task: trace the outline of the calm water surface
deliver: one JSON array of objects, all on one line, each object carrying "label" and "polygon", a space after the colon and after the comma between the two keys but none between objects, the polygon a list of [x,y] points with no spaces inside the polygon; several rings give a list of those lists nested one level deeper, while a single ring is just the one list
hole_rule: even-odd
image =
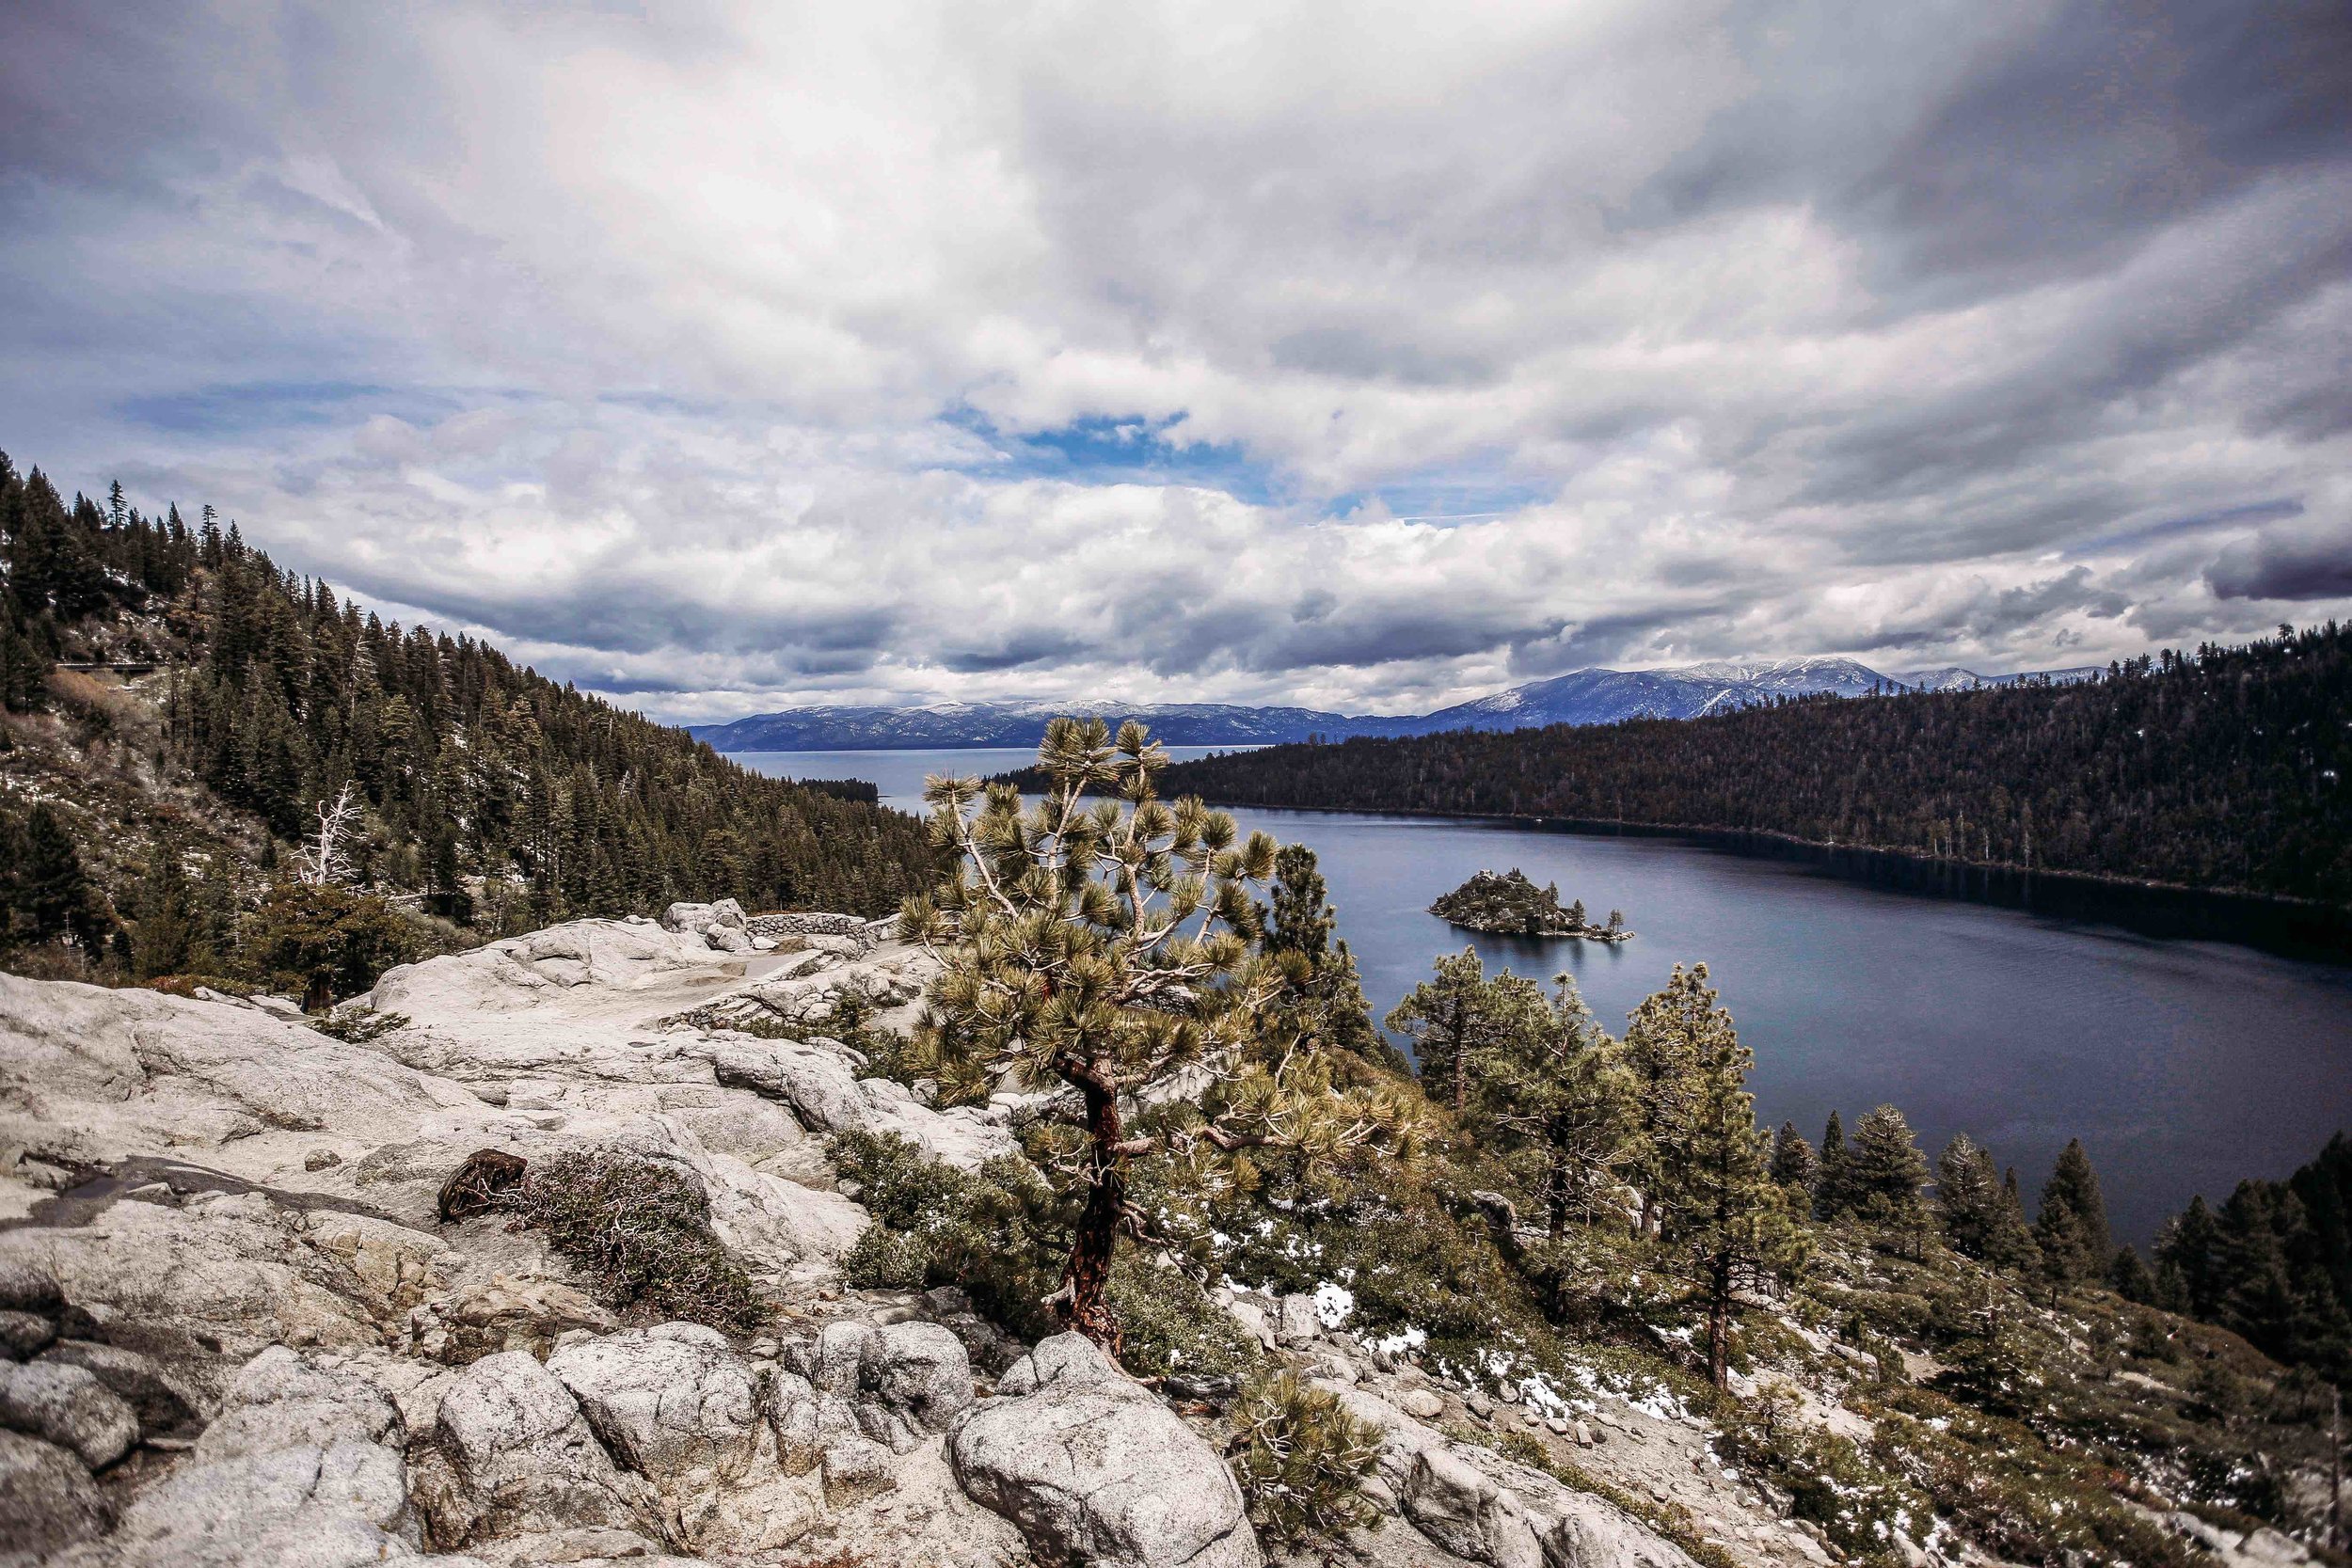
[{"label": "calm water surface", "polygon": [[[2145,1243],[2160,1219],[2200,1191],[2217,1201],[2243,1176],[2283,1176],[2352,1119],[2352,968],[2278,958],[2223,943],[2147,939],[2115,928],[1856,885],[1792,865],[1678,841],[1537,832],[1502,825],[1343,814],[1237,811],[1240,825],[1314,847],[1375,1011],[1384,1014],[1427,972],[1433,956],[1474,943],[1489,962],[1545,978],[1565,970],[1612,1032],[1678,960],[1705,960],[1756,1059],[1757,1117],[1772,1126],[1791,1118],[1814,1140],[1832,1107],[1848,1122],[1882,1101],[1901,1106],[1931,1152],[1963,1129],[2017,1167],[2031,1196],[2068,1136],[2081,1136],[2101,1176],[2119,1236]],[[1621,907],[1637,937],[1621,946],[1470,936],[1425,913],[1427,903],[1479,870],[1516,868],[1599,911]],[[1031,759],[1033,752],[991,751],[742,753],[738,760],[771,774],[873,780],[888,804],[917,810],[928,772],[996,773]]]}]

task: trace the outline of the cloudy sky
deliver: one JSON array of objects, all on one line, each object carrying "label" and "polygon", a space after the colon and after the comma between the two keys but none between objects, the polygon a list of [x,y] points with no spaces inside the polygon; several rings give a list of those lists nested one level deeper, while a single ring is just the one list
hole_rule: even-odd
[{"label": "cloudy sky", "polygon": [[73,486],[219,508],[281,558],[404,615],[482,630],[549,671],[673,718],[721,718],[793,702],[1087,693],[1412,710],[1584,665],[1837,651],[1886,668],[1955,661],[1987,671],[2085,662],[2352,611],[2352,24],[2341,4],[1626,1],[1521,4],[531,4],[9,3],[0,15],[0,449]]}]

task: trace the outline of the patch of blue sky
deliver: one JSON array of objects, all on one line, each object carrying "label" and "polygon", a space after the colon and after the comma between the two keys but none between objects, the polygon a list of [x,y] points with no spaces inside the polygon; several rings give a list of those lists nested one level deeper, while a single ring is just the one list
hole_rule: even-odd
[{"label": "patch of blue sky", "polygon": [[449,394],[424,389],[344,382],[264,380],[207,386],[183,391],[150,394],[123,400],[115,405],[117,414],[135,424],[181,435],[250,435],[278,429],[309,428],[357,422],[379,414],[389,414],[413,423],[425,422],[455,411],[461,404]]},{"label": "patch of blue sky", "polygon": [[1501,518],[1551,499],[1557,492],[1557,483],[1514,481],[1502,474],[1457,467],[1412,475],[1331,498],[1325,509],[1337,516],[1357,513],[1377,502],[1396,520],[1451,525]]},{"label": "patch of blue sky", "polygon": [[1255,504],[1273,504],[1288,498],[1288,488],[1274,466],[1249,456],[1239,443],[1196,443],[1169,437],[1183,417],[1086,417],[1056,428],[1029,433],[1006,432],[977,411],[965,407],[946,412],[942,421],[985,439],[998,455],[959,467],[1001,477],[1057,479],[1083,484],[1138,483],[1192,485],[1217,490]]}]

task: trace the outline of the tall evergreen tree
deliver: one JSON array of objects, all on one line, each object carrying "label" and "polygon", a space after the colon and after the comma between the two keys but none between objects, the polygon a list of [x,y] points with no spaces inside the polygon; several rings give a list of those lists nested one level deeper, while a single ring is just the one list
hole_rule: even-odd
[{"label": "tall evergreen tree", "polygon": [[1432,980],[1422,982],[1385,1018],[1386,1027],[1411,1041],[1418,1072],[1435,1098],[1460,1111],[1467,1109],[1476,1061],[1506,1022],[1500,1015],[1478,951],[1467,946],[1460,954],[1438,958]]},{"label": "tall evergreen tree", "polygon": [[2024,1206],[2019,1180],[2013,1165],[2004,1170],[2001,1200],[1995,1227],[1987,1244],[1986,1261],[2001,1267],[2031,1272],[2039,1266],[2039,1250]]},{"label": "tall evergreen tree", "polygon": [[1851,1207],[1848,1190],[1846,1142],[1839,1113],[1834,1108],[1827,1119],[1819,1154],[1819,1168],[1813,1195],[1813,1212],[1816,1218],[1828,1219],[1843,1214]]},{"label": "tall evergreen tree", "polygon": [[[1324,1161],[1352,1157],[1399,1128],[1406,1112],[1391,1096],[1342,1090],[1320,1052],[1292,1053],[1285,1030],[1270,1063],[1256,1052],[1295,971],[1264,951],[1263,921],[1248,890],[1271,878],[1278,849],[1263,832],[1238,844],[1232,819],[1190,799],[1166,803],[1153,787],[1166,755],[1139,723],[1123,724],[1114,746],[1101,721],[1053,720],[1039,757],[1051,787],[1026,810],[1013,786],[949,777],[930,781],[934,843],[955,864],[933,895],[909,897],[900,924],[942,961],[926,1044],[972,1053],[992,1075],[1017,1071],[1026,1083],[1059,1082],[1079,1091],[1086,1131],[1075,1159],[1073,1241],[1052,1307],[1069,1325],[1118,1354],[1121,1327],[1104,1294],[1120,1235],[1149,1230],[1152,1221],[1128,1201],[1130,1162],[1181,1132],[1188,1143],[1223,1151],[1285,1149]],[[1188,1068],[1210,1081],[1193,1093],[1199,1125],[1129,1124],[1122,1105],[1148,1088],[1167,1089]],[[1099,789],[1112,798],[1089,810],[1083,798]]]},{"label": "tall evergreen tree", "polygon": [[178,846],[166,836],[159,836],[151,845],[136,901],[133,944],[135,972],[143,979],[189,973],[199,939],[193,887],[183,869]]},{"label": "tall evergreen tree", "polygon": [[1775,1135],[1771,1166],[1772,1179],[1791,1195],[1793,1199],[1809,1210],[1812,1189],[1819,1176],[1820,1161],[1811,1144],[1799,1133],[1793,1122],[1785,1122]]},{"label": "tall evergreen tree", "polygon": [[1738,1290],[1793,1273],[1803,1259],[1805,1243],[1788,1195],[1769,1171],[1770,1140],[1755,1125],[1752,1098],[1743,1088],[1753,1059],[1706,982],[1704,964],[1686,973],[1677,968],[1658,1010],[1688,1042],[1682,1103],[1655,1177],[1660,1185],[1661,1239],[1666,1254],[1697,1288],[1705,1309],[1708,1368],[1716,1387],[1727,1387],[1732,1314]]},{"label": "tall evergreen tree", "polygon": [[[1557,975],[1558,992],[1548,1002],[1524,981],[1503,1026],[1496,1030],[1479,1046],[1473,1110],[1478,1127],[1492,1131],[1507,1162],[1518,1167],[1524,1185],[1538,1196],[1547,1214],[1550,1241],[1563,1241],[1572,1213],[1589,1218],[1608,1202],[1632,1121],[1631,1085],[1617,1047],[1594,1020],[1569,975]],[[1518,980],[1506,971],[1498,982]]]},{"label": "tall evergreen tree", "polygon": [[2097,1179],[2078,1139],[2071,1139],[2058,1159],[2042,1190],[2034,1232],[2043,1269],[2055,1282],[2076,1283],[2102,1277],[2113,1255],[2114,1247]]},{"label": "tall evergreen tree", "polygon": [[1277,854],[1265,942],[1267,954],[1295,966],[1290,993],[1293,1005],[1323,1041],[1398,1072],[1410,1071],[1410,1064],[1374,1028],[1354,957],[1344,940],[1336,940],[1337,914],[1328,903],[1315,851],[1303,845],[1285,845]]},{"label": "tall evergreen tree", "polygon": [[1965,1256],[1981,1260],[1987,1259],[2001,1226],[2005,1198],[1992,1155],[1964,1133],[1956,1133],[1937,1158],[1936,1208],[1948,1244]]},{"label": "tall evergreen tree", "polygon": [[1648,1235],[1657,1229],[1676,1163],[1686,1154],[1691,1124],[1708,1063],[1720,1060],[1737,1042],[1730,1015],[1717,1005],[1717,994],[1708,984],[1708,968],[1702,963],[1688,968],[1676,965],[1665,988],[1645,999],[1630,1016],[1622,1052],[1633,1083],[1637,1122],[1635,1171],[1643,1198],[1635,1227],[1637,1235]]},{"label": "tall evergreen tree", "polygon": [[1929,1179],[1926,1163],[1907,1121],[1897,1107],[1883,1103],[1862,1117],[1845,1151],[1844,1179],[1850,1212],[1856,1217],[1891,1234],[1918,1256],[1927,1227],[1928,1213],[1922,1194]]},{"label": "tall evergreen tree", "polygon": [[91,884],[65,820],[55,807],[44,801],[36,804],[26,817],[23,840],[24,857],[17,878],[16,897],[26,937],[37,943],[72,939],[91,958],[99,957],[107,924],[97,907]]}]

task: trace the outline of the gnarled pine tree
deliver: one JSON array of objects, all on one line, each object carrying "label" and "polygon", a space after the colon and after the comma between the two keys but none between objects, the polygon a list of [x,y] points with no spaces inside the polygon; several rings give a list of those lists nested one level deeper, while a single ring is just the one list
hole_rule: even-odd
[{"label": "gnarled pine tree", "polygon": [[[1072,1176],[1086,1193],[1060,1287],[1046,1302],[1072,1326],[1117,1354],[1121,1337],[1104,1292],[1120,1233],[1149,1234],[1149,1221],[1127,1203],[1129,1163],[1174,1139],[1229,1153],[1247,1148],[1286,1148],[1311,1166],[1349,1158],[1395,1123],[1399,1109],[1375,1097],[1336,1095],[1309,1030],[1282,1027],[1279,1002],[1300,963],[1268,953],[1251,888],[1273,874],[1277,846],[1262,832],[1238,845],[1232,819],[1191,799],[1163,802],[1153,789],[1166,754],[1136,722],[1123,724],[1114,745],[1101,721],[1054,720],[1039,752],[1044,796],[1025,810],[1014,787],[947,777],[928,781],[934,843],[958,860],[934,894],[908,899],[901,920],[944,963],[925,1028],[935,1045],[1033,1085],[1058,1081],[1076,1088],[1084,1103],[1085,1151]],[[1155,1085],[1166,1091],[1183,1071],[1191,1088],[1170,1096],[1183,1113],[1131,1129],[1122,1102]]]}]

